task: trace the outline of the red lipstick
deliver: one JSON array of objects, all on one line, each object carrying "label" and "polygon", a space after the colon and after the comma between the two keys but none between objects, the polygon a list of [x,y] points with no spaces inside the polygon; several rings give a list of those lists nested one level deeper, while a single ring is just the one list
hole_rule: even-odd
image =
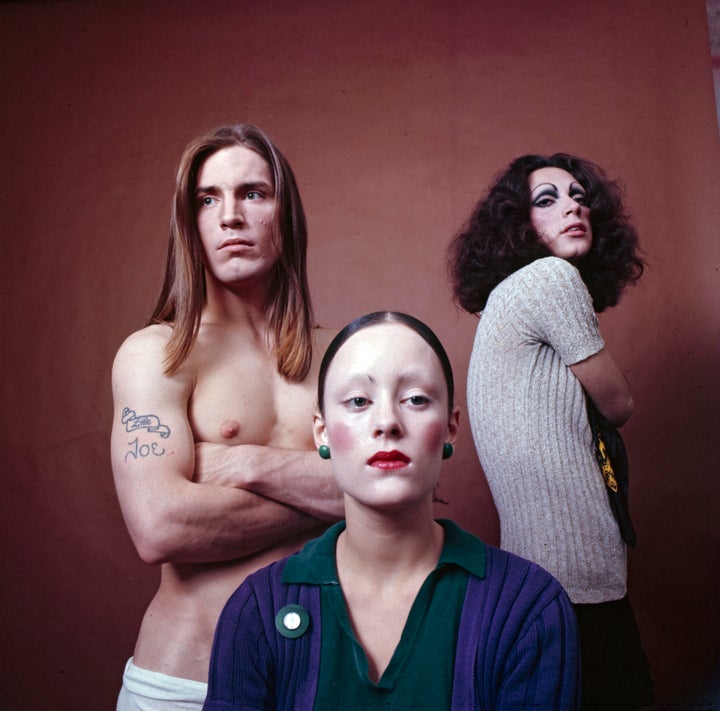
[{"label": "red lipstick", "polygon": [[403,453],[397,450],[390,451],[381,451],[377,452],[368,459],[368,465],[382,469],[398,469],[407,466],[410,462],[410,458]]}]

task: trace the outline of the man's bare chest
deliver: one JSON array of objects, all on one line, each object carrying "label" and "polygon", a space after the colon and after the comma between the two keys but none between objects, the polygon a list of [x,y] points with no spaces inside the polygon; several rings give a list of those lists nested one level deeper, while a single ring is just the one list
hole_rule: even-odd
[{"label": "man's bare chest", "polygon": [[315,392],[311,384],[288,383],[270,368],[235,363],[210,368],[197,377],[189,405],[189,419],[196,440],[232,444],[257,444],[293,448],[312,448],[312,420],[315,404]]}]

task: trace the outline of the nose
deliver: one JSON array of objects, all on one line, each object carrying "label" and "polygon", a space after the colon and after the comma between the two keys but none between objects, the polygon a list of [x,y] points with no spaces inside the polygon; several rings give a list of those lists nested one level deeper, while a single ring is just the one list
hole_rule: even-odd
[{"label": "nose", "polygon": [[394,402],[390,401],[379,402],[376,412],[376,420],[374,430],[374,437],[386,436],[385,437],[397,438],[401,436],[403,432],[401,421],[397,408]]},{"label": "nose", "polygon": [[563,207],[563,215],[577,214],[577,215],[581,214],[581,205],[577,202],[570,196],[566,196],[565,199],[566,203]]},{"label": "nose", "polygon": [[221,227],[224,229],[229,229],[239,227],[244,224],[244,216],[241,207],[241,202],[234,199],[227,199],[223,201],[223,205],[221,213]]}]

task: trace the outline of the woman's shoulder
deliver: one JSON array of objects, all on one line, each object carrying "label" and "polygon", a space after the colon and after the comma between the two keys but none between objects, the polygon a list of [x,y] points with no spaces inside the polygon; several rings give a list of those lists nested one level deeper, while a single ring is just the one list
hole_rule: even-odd
[{"label": "woman's shoulder", "polygon": [[503,282],[497,292],[509,295],[515,295],[523,300],[535,293],[543,302],[561,293],[569,293],[587,290],[579,271],[575,265],[559,257],[551,256],[538,259],[516,271]]},{"label": "woman's shoulder", "polygon": [[510,275],[495,288],[488,301],[488,308],[493,309],[493,301],[505,309],[509,307],[511,302],[521,306],[525,304],[547,304],[562,293],[574,293],[585,288],[582,278],[577,268],[566,260],[553,256],[538,259],[519,269]]},{"label": "woman's shoulder", "polygon": [[273,588],[281,584],[283,573],[288,563],[297,553],[283,557],[271,563],[256,570],[248,575],[243,583],[239,586],[238,591],[244,586],[249,589],[260,589]]},{"label": "woman's shoulder", "polygon": [[487,575],[488,581],[501,587],[508,585],[519,588],[532,596],[547,599],[565,595],[564,589],[554,576],[538,564],[508,551],[486,544]]},{"label": "woman's shoulder", "polygon": [[556,256],[547,256],[536,260],[515,272],[512,276],[516,276],[521,279],[552,279],[557,278],[576,279],[580,279],[580,274],[578,270],[571,262]]}]

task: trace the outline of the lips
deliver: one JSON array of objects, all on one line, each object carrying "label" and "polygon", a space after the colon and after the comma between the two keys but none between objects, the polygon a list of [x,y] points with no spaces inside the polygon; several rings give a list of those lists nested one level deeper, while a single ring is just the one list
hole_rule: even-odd
[{"label": "lips", "polygon": [[583,223],[579,222],[578,223],[574,223],[568,226],[561,231],[564,234],[571,232],[577,231],[583,234],[587,233],[587,227]]},{"label": "lips", "polygon": [[238,238],[232,238],[222,242],[219,248],[220,250],[224,249],[241,248],[245,248],[254,246],[250,241]]},{"label": "lips", "polygon": [[394,469],[401,468],[410,463],[410,458],[403,453],[397,450],[393,450],[391,451],[382,451],[376,452],[373,456],[368,459],[368,465],[383,469]]},{"label": "lips", "polygon": [[248,256],[254,253],[253,245],[247,242],[233,241],[222,245],[218,250],[218,252],[231,258],[234,257],[243,257]]}]

